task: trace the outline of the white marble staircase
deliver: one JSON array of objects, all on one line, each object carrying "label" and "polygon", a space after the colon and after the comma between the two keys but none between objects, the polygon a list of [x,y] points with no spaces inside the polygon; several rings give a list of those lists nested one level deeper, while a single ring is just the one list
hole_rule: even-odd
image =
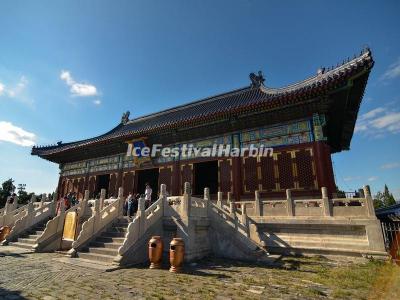
[{"label": "white marble staircase", "polygon": [[16,247],[32,250],[34,245],[36,244],[37,239],[41,236],[45,229],[47,220],[44,222],[42,222],[36,225],[30,230],[24,233],[18,237],[17,242],[10,242],[9,245]]},{"label": "white marble staircase", "polygon": [[121,217],[110,228],[105,231],[87,246],[83,248],[77,252],[77,256],[81,259],[90,260],[94,262],[98,262],[102,263],[111,264],[117,256],[119,247],[123,244],[129,223],[128,219],[124,217]]}]

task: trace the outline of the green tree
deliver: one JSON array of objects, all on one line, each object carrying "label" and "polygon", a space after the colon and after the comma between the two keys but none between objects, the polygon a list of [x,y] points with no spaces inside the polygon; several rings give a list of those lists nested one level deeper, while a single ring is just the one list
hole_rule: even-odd
[{"label": "green tree", "polygon": [[0,207],[6,206],[5,205],[7,198],[8,197],[15,191],[14,180],[11,178],[2,183],[2,187],[0,189]]},{"label": "green tree", "polygon": [[374,203],[374,207],[377,208],[385,207],[390,206],[396,204],[396,202],[392,193],[390,193],[390,192],[387,185],[385,183],[384,190],[385,191],[381,192],[379,191],[375,196]]},{"label": "green tree", "polygon": [[396,202],[392,193],[390,193],[387,185],[385,184],[383,195],[383,201],[385,205],[386,206],[390,206],[396,204]]}]

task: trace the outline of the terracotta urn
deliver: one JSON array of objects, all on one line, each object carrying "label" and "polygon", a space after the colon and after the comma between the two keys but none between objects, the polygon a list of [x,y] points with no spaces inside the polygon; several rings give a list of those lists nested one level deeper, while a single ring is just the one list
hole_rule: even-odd
[{"label": "terracotta urn", "polygon": [[11,227],[7,226],[3,226],[5,227],[1,227],[0,230],[0,242],[4,240],[9,234],[11,230]]},{"label": "terracotta urn", "polygon": [[175,238],[171,241],[170,246],[170,262],[171,266],[170,268],[170,272],[177,273],[181,272],[182,271],[182,267],[184,260],[184,243],[182,238]]},{"label": "terracotta urn", "polygon": [[151,264],[150,264],[149,268],[152,269],[157,269],[161,268],[162,257],[163,251],[163,244],[162,240],[160,236],[152,236],[152,237],[149,242],[149,259]]}]

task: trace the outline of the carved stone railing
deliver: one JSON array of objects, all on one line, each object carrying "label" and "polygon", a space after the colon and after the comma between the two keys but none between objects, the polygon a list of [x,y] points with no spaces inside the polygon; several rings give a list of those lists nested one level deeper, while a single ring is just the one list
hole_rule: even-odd
[{"label": "carved stone railing", "polygon": [[96,200],[94,206],[94,211],[92,215],[88,220],[83,223],[82,228],[76,240],[72,244],[72,249],[68,253],[72,256],[76,255],[77,250],[104,231],[105,228],[113,223],[115,219],[122,215],[123,206],[124,204],[123,189],[124,188],[120,187],[118,193],[118,198],[110,204],[102,209],[100,209],[102,203],[105,198],[105,191],[103,188],[101,191],[101,195],[100,199]]},{"label": "carved stone railing", "polygon": [[26,211],[28,207],[28,205],[25,205],[11,211],[9,211],[7,212],[6,208],[3,212],[3,215],[0,215],[0,227],[5,226],[13,226],[16,221],[24,216]]},{"label": "carved stone railing", "polygon": [[164,216],[164,207],[168,201],[166,195],[166,185],[161,183],[160,194],[160,198],[145,210],[145,198],[139,198],[138,209],[137,214],[133,220],[128,226],[126,235],[122,245],[118,250],[118,255],[114,261],[119,263],[130,249],[146,232],[150,228],[158,221]]},{"label": "carved stone railing", "polygon": [[24,214],[21,218],[16,221],[10,233],[7,237],[3,244],[7,244],[9,242],[14,240],[22,233],[29,229],[33,226],[47,219],[52,218],[55,214],[55,202],[45,202],[41,204],[40,208],[34,210],[34,204],[31,200],[27,206],[27,210],[24,210]]},{"label": "carved stone railing", "polygon": [[[64,227],[65,218],[68,213],[76,211],[79,218],[85,215],[85,211],[87,208],[89,195],[89,191],[86,189],[84,198],[77,204],[65,211],[64,201],[60,201],[60,208],[57,216],[47,222],[45,229],[41,236],[40,235],[36,241],[36,245],[32,248],[36,251],[41,251],[42,249],[51,250],[58,250],[61,240]],[[54,246],[49,249],[48,245],[56,240],[59,240],[59,243],[54,243]]]},{"label": "carved stone railing", "polygon": [[245,206],[249,215],[257,217],[338,217],[375,218],[375,213],[372,198],[368,186],[364,186],[364,192],[365,198],[339,198],[329,199],[327,190],[324,186],[321,190],[322,192],[322,198],[318,199],[293,199],[290,189],[286,190],[286,199],[282,200],[266,200],[262,201],[258,191],[255,192],[255,200],[251,205],[248,201],[242,202],[242,206]]}]

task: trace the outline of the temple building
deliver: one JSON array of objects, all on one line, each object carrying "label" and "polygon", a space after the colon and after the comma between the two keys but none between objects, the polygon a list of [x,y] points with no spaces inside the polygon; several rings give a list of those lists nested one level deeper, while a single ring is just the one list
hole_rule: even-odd
[{"label": "temple building", "polygon": [[[366,49],[359,55],[335,67],[318,69],[315,75],[305,80],[280,88],[271,88],[266,85],[262,73],[250,74],[250,84],[245,87],[185,104],[155,113],[132,119],[125,113],[117,126],[106,133],[89,139],[49,146],[33,147],[32,154],[60,165],[60,175],[58,185],[58,196],[64,195],[70,191],[76,191],[81,198],[87,188],[93,197],[103,188],[107,189],[108,196],[117,194],[118,187],[123,186],[125,195],[131,193],[143,193],[146,181],[152,186],[155,197],[160,184],[166,184],[169,195],[181,195],[184,182],[191,182],[193,195],[202,195],[204,187],[209,187],[212,199],[219,190],[227,195],[229,191],[234,200],[254,199],[254,193],[257,189],[263,198],[276,199],[285,197],[285,189],[291,189],[294,197],[320,197],[320,187],[326,187],[331,198],[336,189],[331,158],[332,154],[349,149],[359,109],[370,72],[374,64],[370,50]],[[170,157],[133,157],[127,155],[127,148],[137,144],[150,146],[156,144],[174,147],[190,144],[202,148],[220,144],[241,148],[251,144],[273,148],[273,156],[215,157],[202,157],[198,155]]]}]

